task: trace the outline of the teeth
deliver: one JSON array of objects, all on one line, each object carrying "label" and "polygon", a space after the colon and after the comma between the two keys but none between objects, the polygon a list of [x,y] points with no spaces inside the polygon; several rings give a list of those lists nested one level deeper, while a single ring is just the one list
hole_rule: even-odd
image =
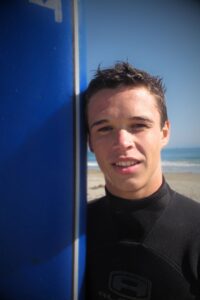
[{"label": "teeth", "polygon": [[122,162],[118,162],[117,161],[116,166],[121,167],[127,167],[132,166],[136,164],[137,164],[137,162],[129,161],[120,161]]}]

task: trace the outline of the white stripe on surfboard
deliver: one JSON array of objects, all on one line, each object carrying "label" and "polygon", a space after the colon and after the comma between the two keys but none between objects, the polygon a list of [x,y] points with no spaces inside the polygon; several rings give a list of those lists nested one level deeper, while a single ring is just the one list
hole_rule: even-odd
[{"label": "white stripe on surfboard", "polygon": [[79,294],[78,296],[78,291],[79,281],[78,283],[79,275],[79,229],[80,221],[79,223],[80,217],[80,158],[79,154],[80,144],[80,121],[79,117],[80,109],[80,79],[79,50],[79,27],[78,4],[78,0],[72,0],[73,10],[73,44],[74,42],[73,48],[74,54],[73,52],[74,58],[74,82],[75,104],[75,197],[74,202],[75,200],[74,207],[74,247],[73,252],[74,250],[73,257],[73,300],[78,300]]}]

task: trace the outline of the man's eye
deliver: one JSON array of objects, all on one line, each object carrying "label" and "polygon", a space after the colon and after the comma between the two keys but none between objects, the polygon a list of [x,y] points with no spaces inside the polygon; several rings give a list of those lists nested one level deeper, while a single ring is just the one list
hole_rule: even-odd
[{"label": "man's eye", "polygon": [[135,124],[130,127],[134,130],[141,130],[147,128],[147,125],[145,124]]},{"label": "man's eye", "polygon": [[100,127],[98,130],[98,132],[108,132],[112,130],[113,128],[110,126],[103,126],[105,127]]}]

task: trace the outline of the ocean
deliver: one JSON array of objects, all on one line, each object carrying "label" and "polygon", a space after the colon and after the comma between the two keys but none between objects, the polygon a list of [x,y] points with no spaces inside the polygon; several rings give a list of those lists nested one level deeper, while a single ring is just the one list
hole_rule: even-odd
[{"label": "ocean", "polygon": [[[167,148],[162,151],[162,164],[163,172],[168,173],[174,173],[178,172],[189,173],[200,173],[200,148]],[[97,169],[98,169],[98,166],[94,155],[92,152],[88,151],[88,168]]]}]

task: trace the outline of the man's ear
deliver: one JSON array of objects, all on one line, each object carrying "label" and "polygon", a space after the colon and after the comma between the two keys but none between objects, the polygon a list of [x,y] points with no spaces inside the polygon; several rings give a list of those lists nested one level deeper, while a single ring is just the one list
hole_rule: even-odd
[{"label": "man's ear", "polygon": [[170,135],[170,123],[168,119],[166,122],[165,120],[165,123],[162,129],[162,142],[161,140],[162,147],[166,146],[169,141]]}]

